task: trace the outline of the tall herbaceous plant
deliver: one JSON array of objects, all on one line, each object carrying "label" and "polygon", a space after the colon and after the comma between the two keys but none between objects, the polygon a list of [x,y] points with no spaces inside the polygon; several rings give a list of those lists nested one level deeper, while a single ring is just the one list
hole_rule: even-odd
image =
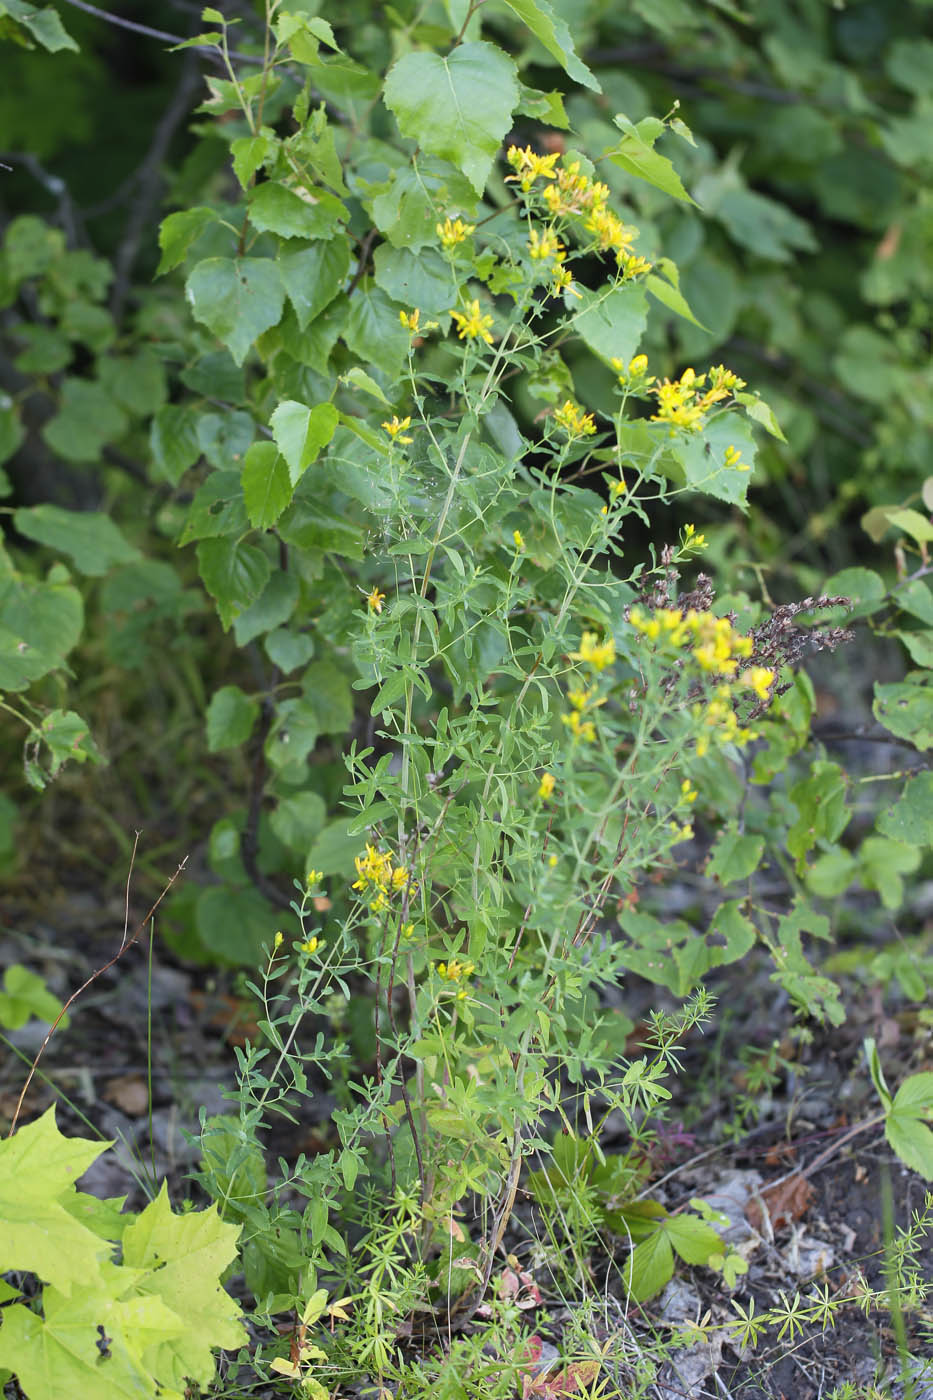
[{"label": "tall herbaceous plant", "polygon": [[[196,493],[185,530],[224,626],[252,639],[276,630],[348,670],[361,712],[345,750],[344,813],[315,844],[299,884],[300,937],[276,934],[261,986],[266,1041],[241,1056],[242,1138],[226,1120],[204,1130],[205,1178],[256,1234],[246,1253],[248,1285],[270,1311],[341,1269],[364,1289],[391,1276],[396,1312],[441,1291],[453,1307],[476,1308],[506,1233],[526,1159],[547,1151],[544,1125],[617,1106],[636,1124],[661,1101],[677,1035],[707,1013],[703,974],[750,951],[759,933],[742,898],[723,901],[708,929],[671,928],[637,907],[639,882],[675,866],[689,846],[696,801],[713,784],[727,811],[774,694],[791,696],[767,728],[790,733],[784,759],[806,732],[808,689],[783,670],[782,633],[720,607],[702,571],[704,499],[742,507],[755,458],[755,425],[780,433],[768,408],[727,365],[704,365],[664,378],[638,348],[649,314],[690,316],[673,263],[627,219],[624,189],[640,178],[681,202],[690,199],[658,143],[692,139],[680,118],[615,119],[619,139],[606,151],[573,149],[559,94],[530,90],[491,31],[510,7],[575,82],[598,87],[548,6],[521,3],[484,9],[456,6],[394,32],[396,55],[384,77],[343,54],[326,19],[270,9],[268,47],[260,71],[228,59],[233,33],[216,10],[203,12],[228,69],[204,105],[230,149],[237,200],[169,215],[161,228],[162,272],[185,264],[187,302],[206,340],[250,368],[242,407],[258,429],[239,466],[211,472]],[[241,1152],[276,1110],[300,1116],[303,1097],[332,1078],[338,1084],[337,1147],[298,1164],[271,1206],[251,1199]],[[270,697],[271,797],[295,804],[318,727],[317,679],[289,681],[287,662]],[[628,1021],[599,1000],[630,968],[692,1000],[678,1015],[657,1017],[642,1058],[622,1060]],[[372,999],[372,1060],[347,1067],[350,1042],[320,1031],[363,983]],[[801,909],[778,968],[814,1008],[832,992],[809,972],[799,938],[814,916]],[[172,435],[186,409],[171,405],[157,419],[154,446],[167,474],[182,474]],[[763,846],[736,833],[720,860],[725,881],[749,876]],[[212,707],[217,748],[227,716],[241,743],[242,707],[229,686]],[[694,1255],[724,1257],[718,1235],[698,1219]],[[289,1247],[270,1248],[269,1211],[292,1229]],[[285,1208],[286,1187],[310,1198],[305,1216]]]}]

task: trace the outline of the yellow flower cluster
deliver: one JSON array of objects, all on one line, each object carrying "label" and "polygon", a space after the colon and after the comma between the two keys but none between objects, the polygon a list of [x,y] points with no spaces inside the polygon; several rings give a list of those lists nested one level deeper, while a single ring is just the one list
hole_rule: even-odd
[{"label": "yellow flower cluster", "polygon": [[475,299],[466,306],[465,312],[454,310],[449,313],[458,326],[458,339],[481,339],[490,345],[494,339],[488,330],[494,324],[493,316],[482,314],[479,301]]},{"label": "yellow flower cluster", "polygon": [[522,190],[527,193],[537,179],[553,180],[555,176],[555,167],[559,157],[559,152],[546,156],[540,156],[529,147],[519,148],[513,145],[507,151],[507,161],[516,174],[505,177],[507,181],[518,181]]},{"label": "yellow flower cluster", "polygon": [[393,415],[392,420],[383,422],[381,426],[393,440],[406,445],[412,443],[413,439],[408,436],[404,436],[405,430],[411,426],[411,417],[407,416],[400,420],[397,415]]},{"label": "yellow flower cluster", "polygon": [[554,775],[549,772],[544,772],[541,777],[538,790],[538,797],[543,801],[548,801],[553,793],[556,781]]},{"label": "yellow flower cluster", "polygon": [[605,702],[605,698],[596,698],[596,688],[592,687],[587,690],[575,688],[568,691],[567,698],[571,707],[570,712],[561,716],[561,721],[570,731],[574,739],[579,739],[589,743],[595,742],[596,736],[595,724],[591,718],[586,717],[588,711],[594,711]]},{"label": "yellow flower cluster", "polygon": [[695,802],[698,796],[698,790],[694,788],[689,778],[685,778],[681,784],[681,796],[680,800],[685,803],[691,804]]},{"label": "yellow flower cluster", "polygon": [[411,312],[407,314],[404,310],[400,310],[399,317],[401,324],[411,332],[415,333],[419,330],[420,316],[420,308],[416,308]]},{"label": "yellow flower cluster", "polygon": [[750,470],[750,464],[743,462],[741,456],[741,452],[732,445],[728,445],[724,455],[724,465],[728,468],[743,472]]},{"label": "yellow flower cluster", "polygon": [[610,665],[614,663],[616,657],[614,641],[611,637],[602,643],[595,632],[584,631],[581,638],[580,649],[570,654],[570,659],[581,662],[600,672]]},{"label": "yellow flower cluster", "polygon": [[[661,608],[648,615],[636,606],[630,610],[630,620],[634,628],[649,639],[668,645],[674,651],[687,650],[701,670],[726,682],[717,686],[712,699],[705,706],[701,703],[693,707],[694,718],[701,719],[704,731],[697,743],[697,755],[707,753],[712,736],[720,743],[734,743],[740,746],[757,736],[751,729],[740,726],[733,704],[733,690],[728,681],[753,692],[760,701],[768,701],[776,678],[773,669],[762,666],[749,666],[740,671],[740,663],[749,659],[753,651],[753,639],[736,631],[728,618],[718,618],[708,611]],[[682,788],[683,800],[692,801],[688,788]]]},{"label": "yellow flower cluster", "polygon": [[530,256],[533,260],[545,260],[553,257],[557,262],[561,262],[565,256],[566,250],[552,229],[546,230],[543,234],[532,228],[529,234],[528,248]]},{"label": "yellow flower cluster", "polygon": [[445,251],[449,251],[461,243],[475,231],[475,225],[465,224],[459,217],[453,222],[448,216],[443,223],[437,222],[436,227],[436,232]]},{"label": "yellow flower cluster", "polygon": [[394,866],[391,854],[380,850],[367,842],[364,854],[354,859],[358,877],[351,888],[374,895],[369,905],[371,912],[378,913],[387,907],[390,897],[407,886],[411,894],[418,888],[411,880],[409,870],[403,866]]},{"label": "yellow flower cluster", "polygon": [[554,416],[556,425],[562,429],[571,440],[575,438],[594,435],[596,431],[595,421],[592,415],[584,412],[571,401],[567,400],[560,408],[556,410]]},{"label": "yellow flower cluster", "polygon": [[646,354],[638,354],[631,359],[626,367],[621,359],[614,357],[610,361],[612,368],[617,372],[619,385],[628,386],[635,384],[640,388],[646,389],[655,382],[655,376],[647,376],[648,358]]},{"label": "yellow flower cluster", "polygon": [[745,382],[721,365],[712,368],[705,374],[698,376],[692,368],[686,368],[678,380],[672,381],[665,379],[653,391],[658,401],[658,412],[652,416],[652,421],[668,422],[674,427],[683,427],[693,431],[702,431],[708,413],[717,404],[729,398],[735,392],[745,387]]},{"label": "yellow flower cluster", "polygon": [[[455,986],[462,983],[471,976],[475,969],[475,964],[471,961],[462,962],[453,957],[449,963],[437,963],[437,973],[441,980],[451,985],[449,990],[453,991]],[[461,985],[456,992],[456,1000],[465,1000],[468,994],[466,987]]]},{"label": "yellow flower cluster", "polygon": [[649,615],[636,606],[630,610],[630,622],[635,629],[650,639],[666,642],[676,651],[691,646],[693,656],[702,670],[732,677],[738,668],[739,659],[747,659],[753,651],[753,639],[736,632],[728,618],[719,618],[710,612],[691,609],[685,613],[678,608],[659,608]]}]

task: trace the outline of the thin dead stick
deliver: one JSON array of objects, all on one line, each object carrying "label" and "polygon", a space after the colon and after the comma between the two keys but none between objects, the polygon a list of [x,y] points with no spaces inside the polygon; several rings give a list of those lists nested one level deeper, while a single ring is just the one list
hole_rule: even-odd
[{"label": "thin dead stick", "polygon": [[132,875],[135,864],[136,854],[141,833],[138,829],[134,834],[134,841],[130,859],[125,891],[125,900],[124,923],[123,940],[121,944],[121,949],[126,946],[129,923],[129,901]]},{"label": "thin dead stick", "polygon": [[114,965],[119,959],[139,938],[154,915],[159,906],[185,867],[188,857],[186,856],[168,881],[160,894],[127,942],[124,931],[124,940],[118,952],[107,962],[93,973],[67,1000],[47,1033],[33,1062],[17,1103],[12,1119],[7,1138],[12,1137],[15,1132],[24,1100],[41,1058],[51,1038],[65,1014],[80,995],[105,971]]}]

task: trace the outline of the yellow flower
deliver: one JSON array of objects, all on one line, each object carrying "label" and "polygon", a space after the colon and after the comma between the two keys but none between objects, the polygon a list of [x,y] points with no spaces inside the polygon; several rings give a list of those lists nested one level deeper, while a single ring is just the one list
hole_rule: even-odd
[{"label": "yellow flower", "polygon": [[550,180],[555,179],[555,166],[559,158],[559,152],[546,156],[540,156],[529,147],[521,148],[511,146],[507,153],[508,163],[517,174],[505,177],[508,181],[519,180],[522,192],[527,192],[538,178]]},{"label": "yellow flower", "polygon": [[367,605],[370,612],[380,614],[387,596],[375,586],[367,596]]},{"label": "yellow flower", "polygon": [[623,276],[623,280],[636,277],[650,271],[653,264],[643,257],[621,251],[617,255],[617,261]]},{"label": "yellow flower", "polygon": [[474,299],[466,308],[465,312],[453,310],[449,313],[458,325],[458,339],[481,339],[490,345],[494,341],[488,329],[494,322],[492,315],[483,315],[478,300]]},{"label": "yellow flower", "polygon": [[768,699],[775,677],[775,673],[772,669],[758,666],[749,668],[741,674],[741,683],[754,690],[755,694],[762,700]]},{"label": "yellow flower", "polygon": [[727,468],[731,468],[740,471],[750,471],[750,464],[742,462],[741,451],[735,448],[734,445],[728,445],[724,455],[724,463]]},{"label": "yellow flower", "polygon": [[567,400],[554,414],[556,425],[562,429],[571,440],[577,437],[589,436],[595,434],[596,430],[595,422],[592,415],[584,412],[571,401]]},{"label": "yellow flower", "polygon": [[594,742],[596,737],[595,726],[591,720],[582,720],[579,710],[573,709],[570,713],[561,716],[562,723],[569,728],[573,737],[582,739],[586,742]]},{"label": "yellow flower", "polygon": [[548,863],[549,867],[553,868],[557,866],[559,859],[556,854],[552,854],[548,859]]},{"label": "yellow flower", "polygon": [[400,309],[399,316],[401,324],[413,333],[418,332],[420,317],[420,309],[418,308],[409,313]]},{"label": "yellow flower", "polygon": [[695,802],[698,796],[698,791],[693,786],[690,779],[688,778],[681,783],[681,801],[691,804]]},{"label": "yellow flower", "polygon": [[582,299],[581,293],[573,286],[573,278],[570,269],[559,264],[554,273],[554,279],[549,290],[550,295],[555,296],[566,290],[577,299]]},{"label": "yellow flower", "polygon": [[437,971],[442,980],[456,982],[471,975],[475,969],[475,964],[469,961],[461,963],[458,959],[450,959],[449,964],[441,963],[437,965]]},{"label": "yellow flower", "polygon": [[704,534],[697,534],[693,524],[688,524],[684,527],[682,545],[683,549],[702,549],[708,547]]},{"label": "yellow flower", "polygon": [[602,643],[599,642],[598,635],[594,632],[584,631],[581,640],[579,651],[570,653],[570,659],[590,665],[596,670],[601,672],[615,661],[616,656],[614,641],[611,637]]},{"label": "yellow flower", "polygon": [[382,422],[381,426],[393,440],[403,444],[409,444],[414,440],[410,437],[402,435],[411,423],[410,415],[401,420],[394,414],[391,421]]},{"label": "yellow flower", "polygon": [[462,242],[475,231],[475,225],[466,224],[459,218],[452,222],[448,216],[443,223],[436,223],[436,232],[445,251],[449,251]]},{"label": "yellow flower", "polygon": [[516,550],[521,551],[525,549],[525,542],[521,532],[517,529],[513,531],[513,538]]},{"label": "yellow flower", "polygon": [[316,937],[312,937],[299,945],[299,950],[309,955],[313,954],[321,944],[322,940],[320,940]]},{"label": "yellow flower", "polygon": [[276,931],[274,938],[274,950],[277,951],[281,946],[284,940],[284,934],[280,931]]},{"label": "yellow flower", "polygon": [[555,776],[548,771],[542,774],[538,790],[538,797],[543,801],[549,800],[554,790],[555,784]]},{"label": "yellow flower", "polygon": [[313,869],[307,873],[307,885],[311,887],[318,883],[323,877],[323,873]]},{"label": "yellow flower", "polygon": [[533,260],[542,260],[553,257],[559,261],[563,258],[565,250],[554,232],[550,229],[541,234],[535,229],[530,230],[528,247],[530,255]]}]

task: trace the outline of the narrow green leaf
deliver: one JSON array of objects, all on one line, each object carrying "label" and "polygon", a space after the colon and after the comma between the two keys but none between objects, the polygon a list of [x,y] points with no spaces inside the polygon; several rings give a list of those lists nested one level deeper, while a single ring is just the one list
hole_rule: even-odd
[{"label": "narrow green leaf", "polygon": [[589,68],[577,55],[569,27],[561,16],[554,11],[547,0],[504,0],[505,5],[515,13],[531,31],[548,52],[574,81],[597,92],[601,91],[600,84]]}]

